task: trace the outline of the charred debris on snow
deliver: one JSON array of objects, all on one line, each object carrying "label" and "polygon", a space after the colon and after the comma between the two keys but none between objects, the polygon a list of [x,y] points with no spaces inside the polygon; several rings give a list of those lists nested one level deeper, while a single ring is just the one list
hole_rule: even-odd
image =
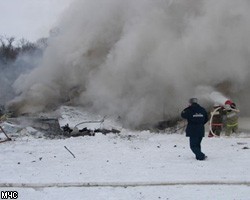
[{"label": "charred debris on snow", "polygon": [[[68,123],[63,126],[60,126],[58,118],[54,117],[41,117],[29,115],[30,114],[19,116],[13,116],[4,109],[4,107],[1,107],[0,112],[0,117],[5,120],[0,120],[11,124],[16,125],[23,128],[30,127],[34,128],[37,132],[41,133],[43,137],[52,139],[84,136],[95,136],[97,132],[105,135],[111,133],[115,134],[119,134],[121,132],[117,129],[113,128],[107,129],[109,128],[103,128],[102,124],[104,123],[105,117],[101,120],[97,121],[93,120],[94,121],[84,121],[78,124],[71,128]],[[143,125],[137,129],[140,130],[149,130],[150,132],[161,133],[175,133],[180,131],[186,126],[182,123],[179,118],[174,118],[172,119],[159,121],[153,125]],[[83,124],[88,124],[90,123],[100,123],[99,128],[90,128],[86,125]],[[76,127],[81,124],[81,128]],[[94,126],[97,127],[99,126]]]}]

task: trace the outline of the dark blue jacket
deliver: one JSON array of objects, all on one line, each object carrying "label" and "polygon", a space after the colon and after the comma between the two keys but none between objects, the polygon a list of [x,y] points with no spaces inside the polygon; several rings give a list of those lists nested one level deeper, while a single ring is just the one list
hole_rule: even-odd
[{"label": "dark blue jacket", "polygon": [[183,110],[181,114],[182,118],[187,119],[188,122],[186,130],[186,136],[191,137],[204,137],[205,133],[205,129],[204,126],[208,120],[208,115],[205,109],[198,104],[197,103],[193,103],[193,104]]}]

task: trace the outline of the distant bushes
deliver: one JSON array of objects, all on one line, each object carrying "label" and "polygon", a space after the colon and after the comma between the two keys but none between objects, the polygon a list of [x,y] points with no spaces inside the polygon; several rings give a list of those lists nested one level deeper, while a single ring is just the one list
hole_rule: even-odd
[{"label": "distant bushes", "polygon": [[47,47],[47,38],[43,38],[39,39],[36,43],[29,42],[28,40],[24,39],[18,40],[18,41],[13,37],[6,37],[0,36],[0,63],[1,61],[2,65],[0,65],[2,68],[4,65],[8,65],[10,62],[14,62],[17,59],[19,55],[24,54],[38,54],[43,52],[43,49]]}]

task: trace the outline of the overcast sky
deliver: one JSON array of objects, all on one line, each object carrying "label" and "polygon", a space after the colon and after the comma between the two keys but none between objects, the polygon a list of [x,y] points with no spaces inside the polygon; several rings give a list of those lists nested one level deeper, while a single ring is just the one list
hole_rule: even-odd
[{"label": "overcast sky", "polygon": [[25,38],[31,41],[35,41],[39,38],[48,36],[49,31],[55,24],[58,18],[63,11],[73,0],[0,0],[0,36],[13,36],[17,39]]}]

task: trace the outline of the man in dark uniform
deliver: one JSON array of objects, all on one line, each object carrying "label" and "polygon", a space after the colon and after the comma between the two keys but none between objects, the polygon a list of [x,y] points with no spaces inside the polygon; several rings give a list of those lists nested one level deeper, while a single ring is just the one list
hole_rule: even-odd
[{"label": "man in dark uniform", "polygon": [[184,109],[181,114],[182,118],[186,119],[188,123],[187,125],[186,132],[186,136],[190,138],[190,147],[192,151],[195,155],[197,160],[204,160],[208,157],[201,151],[201,142],[205,134],[205,129],[204,125],[207,123],[208,119],[208,115],[205,109],[198,104],[198,102],[197,98],[192,98],[189,100],[190,106]]}]

